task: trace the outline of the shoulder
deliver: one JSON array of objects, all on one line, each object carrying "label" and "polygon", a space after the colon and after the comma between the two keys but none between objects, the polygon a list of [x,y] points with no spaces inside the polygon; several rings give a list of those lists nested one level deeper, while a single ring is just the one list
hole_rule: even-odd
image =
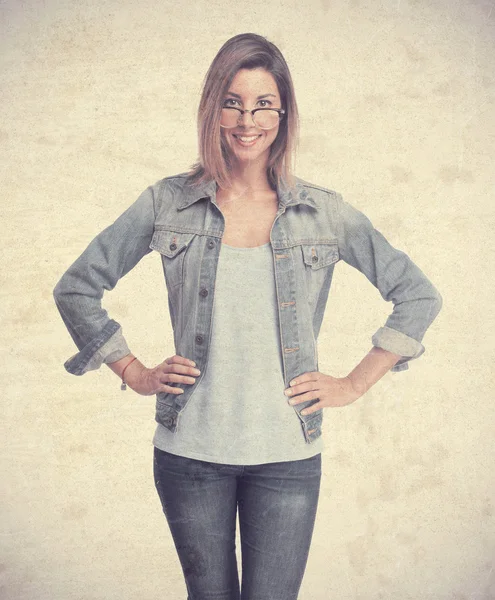
[{"label": "shoulder", "polygon": [[335,199],[341,197],[339,193],[334,190],[330,188],[327,188],[305,180],[299,177],[295,177],[295,187],[300,190],[305,190],[307,194],[312,196],[315,200],[317,199],[323,199],[330,200]]},{"label": "shoulder", "polygon": [[158,190],[169,190],[175,189],[180,190],[190,183],[190,175],[187,171],[182,173],[180,173],[166,176],[157,181],[152,187]]},{"label": "shoulder", "polygon": [[302,199],[308,199],[313,201],[317,208],[326,208],[332,210],[337,210],[342,199],[341,194],[334,190],[305,180],[294,176],[296,193]]},{"label": "shoulder", "polygon": [[320,192],[324,194],[328,194],[333,195],[337,194],[337,192],[329,188],[324,187],[308,181],[296,176],[294,178],[296,183],[296,187],[302,187],[308,190],[316,191],[316,193]]},{"label": "shoulder", "polygon": [[191,177],[189,171],[166,176],[159,180],[150,186],[153,194],[156,206],[159,207],[163,205],[169,206],[180,205],[189,197],[201,193],[200,189],[192,185]]},{"label": "shoulder", "polygon": [[359,229],[372,227],[371,221],[363,212],[347,201],[343,199],[341,194],[335,190],[311,183],[296,177],[296,186],[299,190],[300,197],[310,198],[312,202],[317,208],[322,209],[321,214],[332,219],[339,226],[351,231]]}]

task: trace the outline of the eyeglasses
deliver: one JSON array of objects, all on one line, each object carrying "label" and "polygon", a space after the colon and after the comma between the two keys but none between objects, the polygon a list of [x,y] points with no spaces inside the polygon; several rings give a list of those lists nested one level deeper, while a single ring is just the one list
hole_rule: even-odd
[{"label": "eyeglasses", "polygon": [[224,128],[233,128],[237,126],[244,113],[250,113],[255,125],[262,129],[267,130],[271,129],[277,126],[285,113],[285,109],[271,108],[258,108],[251,110],[240,109],[240,108],[229,106],[224,106],[221,113],[220,126]]}]

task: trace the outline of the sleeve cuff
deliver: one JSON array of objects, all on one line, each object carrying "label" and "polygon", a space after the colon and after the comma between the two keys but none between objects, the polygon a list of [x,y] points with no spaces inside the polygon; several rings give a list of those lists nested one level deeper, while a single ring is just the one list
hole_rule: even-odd
[{"label": "sleeve cuff", "polygon": [[420,342],[401,332],[386,326],[378,329],[376,333],[372,336],[372,344],[383,349],[403,357],[391,368],[391,372],[399,372],[409,369],[408,361],[418,358],[425,352],[425,348]]},{"label": "sleeve cuff", "polygon": [[116,321],[110,320],[99,334],[78,352],[64,363],[65,369],[70,373],[79,376],[84,374],[89,371],[98,369],[104,363],[110,363],[116,361],[130,353],[130,351],[122,333],[122,329]]}]

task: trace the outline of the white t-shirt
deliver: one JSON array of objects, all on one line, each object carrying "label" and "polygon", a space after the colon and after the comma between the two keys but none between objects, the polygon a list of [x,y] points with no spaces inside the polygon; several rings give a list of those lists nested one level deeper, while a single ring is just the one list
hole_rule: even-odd
[{"label": "white t-shirt", "polygon": [[158,424],[152,443],[159,449],[182,456],[216,463],[249,465],[309,458],[321,452],[324,448],[321,436],[309,445],[305,440],[300,419],[284,394],[283,372],[272,249],[269,243],[253,248],[238,248],[222,244],[216,276],[211,339],[207,369],[179,417],[175,433]]}]

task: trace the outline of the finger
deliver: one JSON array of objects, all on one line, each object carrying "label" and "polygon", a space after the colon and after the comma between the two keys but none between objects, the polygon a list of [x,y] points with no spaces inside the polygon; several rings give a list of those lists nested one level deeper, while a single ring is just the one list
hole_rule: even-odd
[{"label": "finger", "polygon": [[316,372],[307,372],[298,376],[290,381],[290,386],[292,387],[301,383],[303,383],[311,381],[316,381],[318,378],[320,374],[317,370]]},{"label": "finger", "polygon": [[319,396],[319,391],[317,390],[313,390],[297,396],[288,401],[290,405],[295,405],[311,400],[317,399]]},{"label": "finger", "polygon": [[189,366],[185,366],[182,364],[171,364],[163,368],[162,371],[165,375],[166,374],[176,373],[184,375],[197,376],[200,374],[200,370],[194,367]]},{"label": "finger", "polygon": [[172,382],[175,383],[179,383],[194,384],[197,380],[193,377],[186,376],[173,373],[168,373],[160,377],[159,381],[162,383]]},{"label": "finger", "polygon": [[163,385],[156,391],[160,392],[171,393],[177,395],[184,393],[184,390],[180,388],[168,386],[169,385]]},{"label": "finger", "polygon": [[167,358],[164,362],[168,364],[181,364],[185,365],[194,366],[197,364],[194,361],[178,355],[174,355],[174,356]]},{"label": "finger", "polygon": [[287,396],[291,397],[305,392],[312,391],[317,388],[314,381],[308,381],[310,382],[301,383],[286,389],[284,392]]},{"label": "finger", "polygon": [[312,406],[301,411],[301,415],[306,416],[318,411],[326,406],[320,401],[312,405]]}]

